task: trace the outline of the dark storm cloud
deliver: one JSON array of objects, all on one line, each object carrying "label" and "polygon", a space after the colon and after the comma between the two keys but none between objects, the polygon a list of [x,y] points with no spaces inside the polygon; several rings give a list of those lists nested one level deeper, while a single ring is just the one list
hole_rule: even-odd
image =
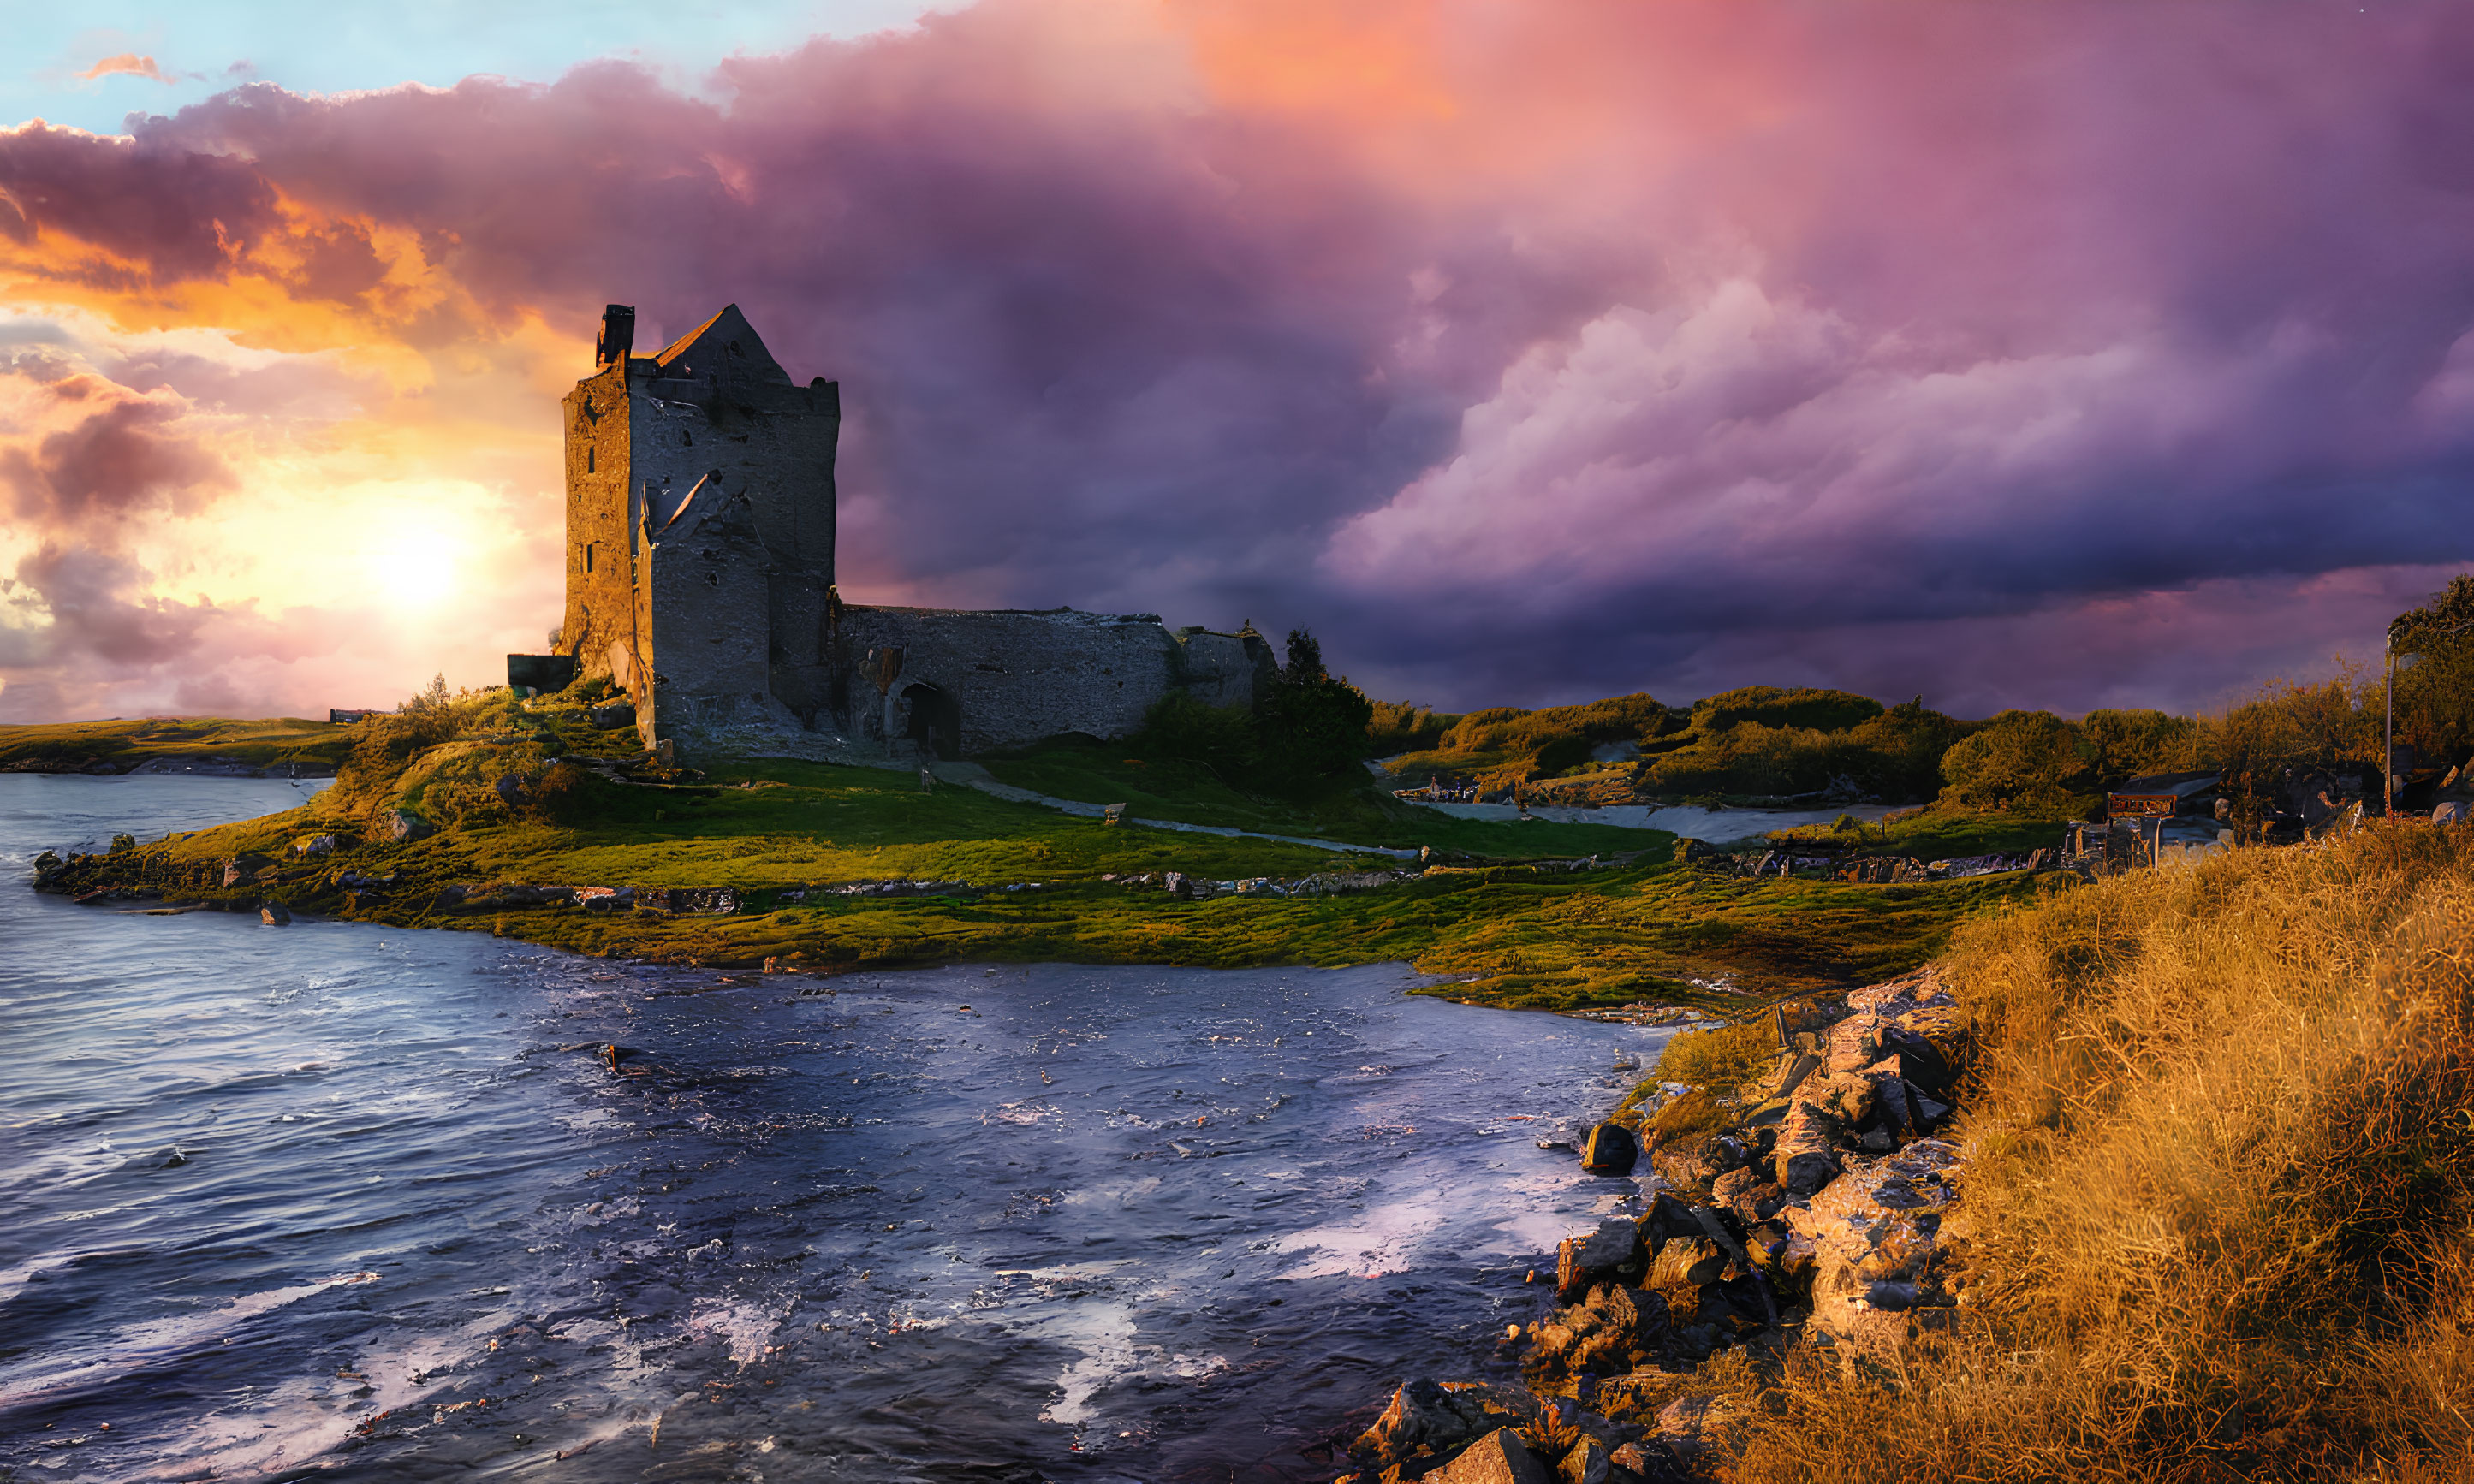
[{"label": "dark storm cloud", "polygon": [[[279,280],[303,297],[359,294],[382,269],[370,228],[406,233],[472,302],[421,334],[487,334],[537,312],[574,336],[578,372],[600,302],[637,302],[651,338],[738,300],[795,376],[837,376],[849,410],[844,574],[861,597],[1157,609],[1177,621],[1311,623],[1358,677],[1451,704],[1834,676],[1966,706],[2205,700],[2246,667],[2309,664],[2474,549],[2461,508],[2474,453],[2474,14],[2455,8],[2115,7],[1401,6],[1334,41],[1307,10],[1196,11],[1172,30],[1134,7],[1002,2],[884,38],[733,61],[708,103],[610,63],[538,87],[495,81],[321,100],[248,85],[112,142],[30,130],[0,138],[0,186],[34,222],[176,275],[223,273],[283,199],[330,221],[297,234]],[[2229,613],[2251,634],[2292,627],[2281,647],[2226,643]]]}]

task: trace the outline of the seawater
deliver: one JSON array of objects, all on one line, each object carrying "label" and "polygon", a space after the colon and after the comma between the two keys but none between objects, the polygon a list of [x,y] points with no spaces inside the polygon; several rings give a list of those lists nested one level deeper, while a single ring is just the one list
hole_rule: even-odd
[{"label": "seawater", "polygon": [[27,891],[36,852],[252,816],[297,802],[307,786],[278,781],[11,776],[0,791],[0,1478],[101,1480],[253,1478],[1293,1480],[1332,1476],[1331,1448],[1408,1375],[1506,1376],[1501,1328],[1543,1310],[1545,1285],[1523,1281],[1560,1235],[1638,1196],[1536,1144],[1541,1126],[1608,1110],[1661,1033],[1408,996],[1420,978],[1395,965],[1333,971],[972,966],[839,978],[739,975],[579,958],[484,936],[303,920],[279,929],[237,914],[131,915]]}]

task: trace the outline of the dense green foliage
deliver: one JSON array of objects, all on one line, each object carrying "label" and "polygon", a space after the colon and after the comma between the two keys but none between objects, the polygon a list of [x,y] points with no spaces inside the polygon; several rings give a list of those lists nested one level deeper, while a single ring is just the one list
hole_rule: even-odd
[{"label": "dense green foliage", "polygon": [[1337,781],[1354,783],[1363,774],[1374,706],[1354,685],[1326,672],[1318,641],[1301,629],[1289,634],[1286,664],[1273,670],[1269,685],[1251,708],[1211,706],[1178,690],[1152,706],[1142,729],[1123,746],[1148,761],[1191,763],[1202,767],[1225,785],[1243,790],[1298,796],[1325,791]]},{"label": "dense green foliage", "polygon": [[1692,727],[1705,733],[1718,732],[1748,722],[1773,728],[1834,731],[1847,730],[1883,713],[1884,707],[1877,701],[1844,691],[1803,687],[1788,689],[1755,684],[1700,700],[1692,708]]}]

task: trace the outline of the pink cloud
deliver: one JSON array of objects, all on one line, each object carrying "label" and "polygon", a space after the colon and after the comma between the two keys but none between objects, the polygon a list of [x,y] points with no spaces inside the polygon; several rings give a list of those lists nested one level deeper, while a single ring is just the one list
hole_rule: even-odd
[{"label": "pink cloud", "polygon": [[133,75],[167,84],[175,82],[160,70],[153,57],[131,53],[122,53],[104,58],[88,69],[76,75],[80,80],[90,81],[112,75]]},{"label": "pink cloud", "polygon": [[[285,291],[341,301],[372,283],[380,259],[359,223],[412,239],[473,303],[402,331],[437,345],[536,312],[574,336],[579,372],[600,303],[636,301],[651,339],[738,300],[792,372],[844,383],[845,582],[858,597],[1154,610],[1185,621],[1310,623],[1344,668],[1445,705],[1805,679],[2073,709],[2117,694],[2195,706],[2224,689],[2233,664],[2323,663],[2474,551],[2460,511],[2474,445],[2474,15],[2439,3],[2257,13],[2234,3],[1947,8],[1708,4],[1386,8],[1334,58],[1315,12],[1270,9],[1180,31],[1143,8],[996,0],[898,35],[731,61],[708,102],[610,62],[538,87],[487,80],[325,100],[246,85],[111,141],[31,128],[0,135],[0,187],[22,243],[40,233],[107,247],[161,283],[257,273],[257,246],[286,233]],[[330,223],[290,225],[284,200]]]}]

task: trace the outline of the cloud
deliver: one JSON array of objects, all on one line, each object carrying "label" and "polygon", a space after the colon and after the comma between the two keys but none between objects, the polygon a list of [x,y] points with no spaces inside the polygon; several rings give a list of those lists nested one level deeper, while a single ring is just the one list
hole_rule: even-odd
[{"label": "cloud", "polygon": [[74,418],[72,425],[33,442],[0,445],[0,478],[12,491],[15,516],[35,527],[56,529],[89,525],[158,509],[185,514],[236,483],[225,460],[177,430],[185,404],[170,393],[139,394],[89,374],[73,374],[46,383],[43,389],[59,413]]},{"label": "cloud", "polygon": [[120,53],[103,59],[88,69],[75,75],[82,81],[94,81],[109,75],[131,75],[142,77],[169,84],[178,81],[160,71],[154,57],[129,53]]},{"label": "cloud", "polygon": [[111,316],[182,315],[255,345],[363,359],[355,388],[308,363],[222,383],[171,354],[102,368],[121,388],[80,477],[65,424],[13,444],[12,497],[51,518],[119,509],[80,483],[186,510],[303,455],[246,447],[252,418],[326,417],[370,447],[458,450],[525,526],[475,558],[509,563],[558,518],[554,395],[578,373],[602,302],[637,302],[647,342],[739,301],[793,374],[843,382],[843,584],[855,598],[1154,610],[1179,622],[1309,624],[1360,681],[1449,706],[1810,679],[1996,705],[2202,704],[2254,666],[2324,665],[2474,551],[2458,511],[2474,461],[2474,20],[2442,3],[2287,12],[2270,28],[2237,4],[1940,8],[1554,3],[1187,6],[997,0],[892,35],[732,60],[699,97],[611,61],[538,85],[492,79],[325,98],[250,84],[109,139],[34,125],[0,133],[0,250],[17,277]]}]

